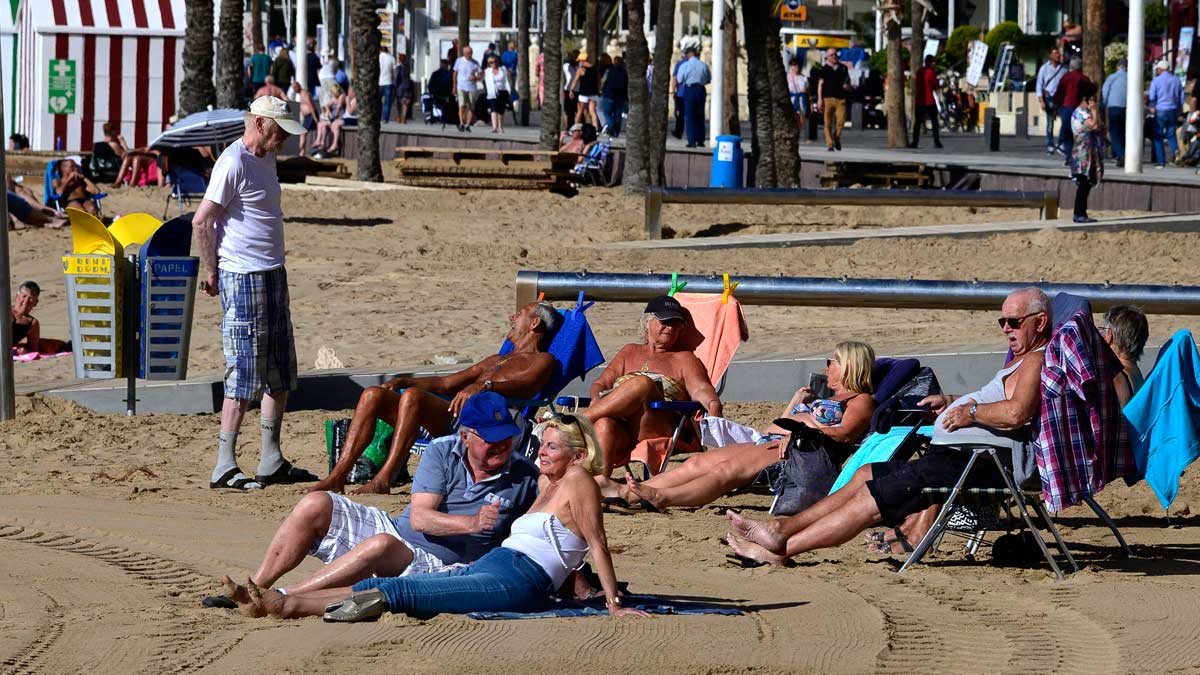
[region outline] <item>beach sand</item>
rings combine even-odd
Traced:
[[[723,508],[737,508],[763,518],[770,497],[741,493],[694,511],[605,517],[618,576],[635,592],[702,599],[746,609],[745,615],[481,622],[447,615],[424,621],[394,615],[366,625],[325,625],[318,618],[277,623],[197,606],[223,573],[242,579],[256,567],[273,530],[298,499],[296,488],[277,487],[253,494],[208,490],[218,421],[214,416],[100,415],[61,401],[26,395],[18,400],[19,420],[0,426],[0,673],[250,672],[578,673],[1011,672],[1124,673],[1200,670],[1200,563],[1190,505],[1200,487],[1194,472],[1186,475],[1169,521],[1146,485],[1112,485],[1098,496],[1136,550],[1136,560],[1121,560],[1110,536],[1086,507],[1069,509],[1057,520],[1083,569],[1058,583],[1044,566],[1016,570],[964,559],[960,540],[948,539],[934,562],[896,576],[900,558],[868,553],[858,537],[837,549],[799,556],[796,569],[742,569],[725,563]],[[467,362],[492,352],[504,333],[518,269],[757,274],[1200,284],[1195,255],[1200,234],[1024,232],[975,238],[861,242],[844,246],[649,254],[590,250],[584,244],[638,237],[641,203],[610,190],[588,190],[573,200],[533,193],[418,190],[364,193],[287,190],[285,196],[292,307],[301,368],[312,368],[321,347],[332,348],[347,368],[432,363],[435,356]],[[746,307],[751,339],[744,352],[821,353],[841,338],[866,339],[881,353],[976,346],[1000,349],[993,313]],[[693,208],[672,206],[667,219],[689,232],[731,222],[764,229],[892,226],[1036,217],[1028,211]],[[71,246],[66,232],[11,232],[13,276],[38,280],[45,290],[37,312],[48,336],[66,334],[66,312],[59,256]],[[299,412],[285,417],[284,452],[300,466],[324,473],[323,420],[345,413]],[[202,296],[197,303],[190,371],[206,375],[221,371],[218,302]],[[639,305],[609,303],[588,311],[606,354],[635,337]],[[18,383],[27,388],[70,379],[70,358],[17,365]],[[162,191],[121,189],[106,201],[108,212],[161,211]],[[770,421],[779,403],[729,404],[727,416],[753,425]],[[257,413],[251,412],[240,443],[241,467],[252,471],[257,458]],[[1153,317],[1152,342],[1199,323],[1194,317]],[[406,489],[361,500],[397,512],[407,503]],[[317,569],[310,558],[285,582]]]

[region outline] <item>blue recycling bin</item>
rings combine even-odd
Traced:
[[[743,152],[740,144],[742,140],[740,136],[728,135],[719,135],[716,140],[716,147],[714,148],[710,174],[710,187],[739,188],[743,186]]]
[[[192,235],[191,214],[185,214],[162,224],[141,249],[141,313],[139,353],[139,377],[150,380],[181,380],[186,378],[194,304],[197,287],[199,259],[189,255]]]

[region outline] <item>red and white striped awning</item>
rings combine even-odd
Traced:
[[[18,115],[13,130],[28,134],[34,148],[91,151],[93,143],[103,138],[102,124],[111,121],[118,124],[130,145],[144,146],[162,131],[176,107],[176,96],[182,76],[182,53],[185,24],[184,0],[26,0],[19,20]],[[75,111],[70,114],[51,114],[49,106],[50,60],[67,59],[75,61]]]

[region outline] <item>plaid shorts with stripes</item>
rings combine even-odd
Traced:
[[[297,368],[286,271],[283,267],[264,272],[242,273],[219,270],[219,287],[223,312],[221,327],[226,367],[224,381],[226,398],[256,401],[265,393],[287,392],[297,387]]]
[[[389,514],[380,509],[355,502],[340,494],[327,492],[332,508],[330,525],[324,537],[314,543],[308,553],[327,564],[350,551],[364,540],[379,534],[386,534],[402,542],[412,552],[413,560],[400,576],[440,572],[459,565],[448,565],[431,553],[408,542],[402,538]]]

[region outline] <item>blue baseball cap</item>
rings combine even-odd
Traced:
[[[459,417],[459,425],[473,430],[488,443],[496,443],[518,435],[521,431],[515,423],[503,396],[495,392],[485,391],[470,397],[461,410]]]

